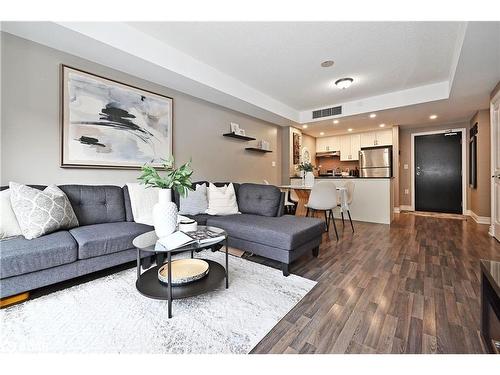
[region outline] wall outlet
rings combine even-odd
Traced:
[[[272,167],[276,167],[276,162],[274,161],[272,161]]]
[[[404,189],[404,193],[405,195],[409,195],[409,189]]]
[[[403,167],[406,171],[408,168],[408,164],[404,164]]]

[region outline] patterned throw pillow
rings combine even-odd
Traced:
[[[78,221],[70,203],[64,192],[54,185],[49,186],[43,191],[20,184],[14,182],[10,182],[9,187],[11,191],[11,200],[12,208],[15,214],[22,232],[26,239],[33,239],[52,232],[63,229],[69,229],[78,226]]]
[[[210,182],[208,190],[208,205],[209,207],[206,212],[210,215],[225,215],[238,214],[240,213],[238,207],[236,196],[233,184],[231,183],[222,187],[217,187]]]
[[[187,197],[180,197],[180,214],[189,215],[195,215],[205,213],[208,207],[207,192],[207,188],[205,184],[197,184],[195,191],[188,191]]]

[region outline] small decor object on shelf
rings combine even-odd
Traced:
[[[159,192],[159,200],[153,208],[153,221],[156,233],[160,238],[168,235],[172,233],[176,230],[177,222],[177,216],[178,212],[176,204],[171,201],[171,190],[173,189],[181,195],[185,197],[192,188],[191,176],[193,173],[189,161],[178,168],[174,168],[174,158],[170,157],[164,161],[163,168],[168,174],[163,178],[154,167],[146,165],[142,167],[142,173],[138,180],[148,187],[156,187],[161,189]]]
[[[201,279],[209,273],[209,263],[201,259],[179,259],[171,262],[171,276],[172,286],[178,286],[187,284]],[[168,263],[158,269],[158,278],[161,283],[168,284]]]
[[[237,133],[235,133],[241,136],[246,136],[246,133],[244,129],[239,129]]]
[[[314,175],[313,173],[314,167],[311,163],[305,162],[307,163],[302,163],[299,165],[299,169],[303,172],[304,179],[303,183],[305,186],[312,187],[314,184]]]
[[[239,134],[240,127],[239,129],[239,124],[231,122],[230,125],[230,130],[232,133]]]
[[[260,140],[258,143],[258,147],[264,150],[269,150],[270,148],[270,144],[269,142],[264,140]]]

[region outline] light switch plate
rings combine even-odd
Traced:
[[[404,164],[403,167],[406,171],[408,168],[408,164]]]
[[[405,195],[408,195],[409,193],[409,189],[405,189],[404,191]]]
[[[276,167],[276,162],[274,161],[272,161],[272,167]]]

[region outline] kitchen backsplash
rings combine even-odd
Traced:
[[[339,167],[343,170],[348,169],[352,170],[359,166],[359,161],[340,161],[340,157],[321,157],[316,159],[315,167],[320,168],[320,173],[324,173],[328,170],[334,170]]]

